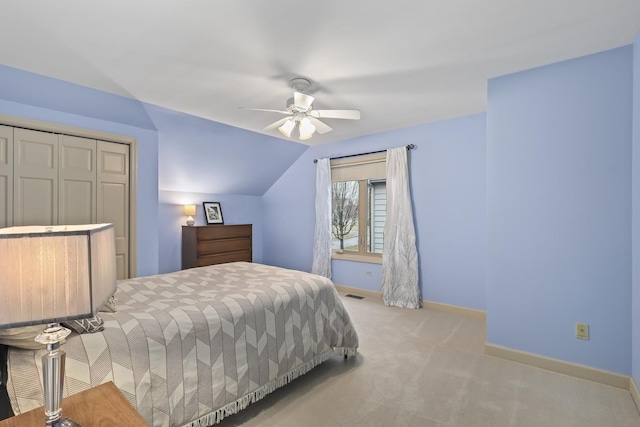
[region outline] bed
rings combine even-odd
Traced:
[[[101,313],[104,324],[103,332],[70,335],[62,348],[67,354],[65,384],[65,395],[76,393],[107,381],[113,381],[151,426],[210,426],[241,410],[333,356],[355,356],[358,346],[358,336],[332,282],[317,275],[254,263],[237,262],[184,270],[172,273],[120,281],[116,292],[117,310],[113,313]],[[44,350],[27,350],[10,348],[7,357],[8,376],[6,384],[13,411],[18,414],[43,405],[40,360]]]

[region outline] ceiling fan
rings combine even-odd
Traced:
[[[303,78],[295,78],[290,81],[290,85],[294,90],[294,96],[287,101],[286,110],[282,110],[255,108],[243,107],[243,109],[280,113],[288,116],[273,123],[265,127],[264,130],[271,130],[277,128],[285,137],[290,137],[297,124],[299,135],[299,140],[306,140],[311,138],[316,131],[320,134],[325,134],[333,129],[318,118],[360,120],[360,110],[313,110],[312,105],[315,98],[302,92],[311,86],[311,82]]]

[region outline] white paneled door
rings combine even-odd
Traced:
[[[0,126],[0,228],[6,227],[13,224],[13,128],[8,126]]]
[[[96,194],[97,179],[96,158],[97,140],[65,135],[60,135],[59,189],[59,224],[86,224],[97,223],[97,212]]]
[[[15,226],[30,225],[54,225],[59,224],[58,219],[58,134],[15,128],[14,133],[14,221]]]
[[[100,141],[98,141],[98,172],[97,176],[98,188],[97,206],[99,223],[105,222],[114,223],[116,242],[116,258],[118,279],[129,278],[129,217],[129,145]]]

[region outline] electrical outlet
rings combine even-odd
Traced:
[[[589,325],[587,324],[577,323],[576,326],[576,338],[582,339],[585,340],[589,340]]]
[[[372,276],[372,272],[371,271],[367,271],[366,274],[366,276]]]

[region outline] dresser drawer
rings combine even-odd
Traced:
[[[197,237],[198,241],[211,240],[216,240],[228,238],[234,238],[243,237],[250,238],[252,233],[251,225],[231,225],[227,226],[222,225],[197,227]]]
[[[252,224],[247,224],[234,225],[183,226],[182,231],[182,269],[224,263],[241,261],[252,262]]]
[[[243,251],[250,252],[251,248],[251,241],[249,237],[243,237],[239,238],[229,238],[217,240],[212,240],[198,241],[197,246],[198,256],[200,257],[212,254],[218,254],[228,252]]]
[[[247,251],[237,251],[239,252],[216,254],[199,257],[197,261],[197,265],[198,267],[217,264],[242,261],[251,262],[252,260],[251,252]]]

